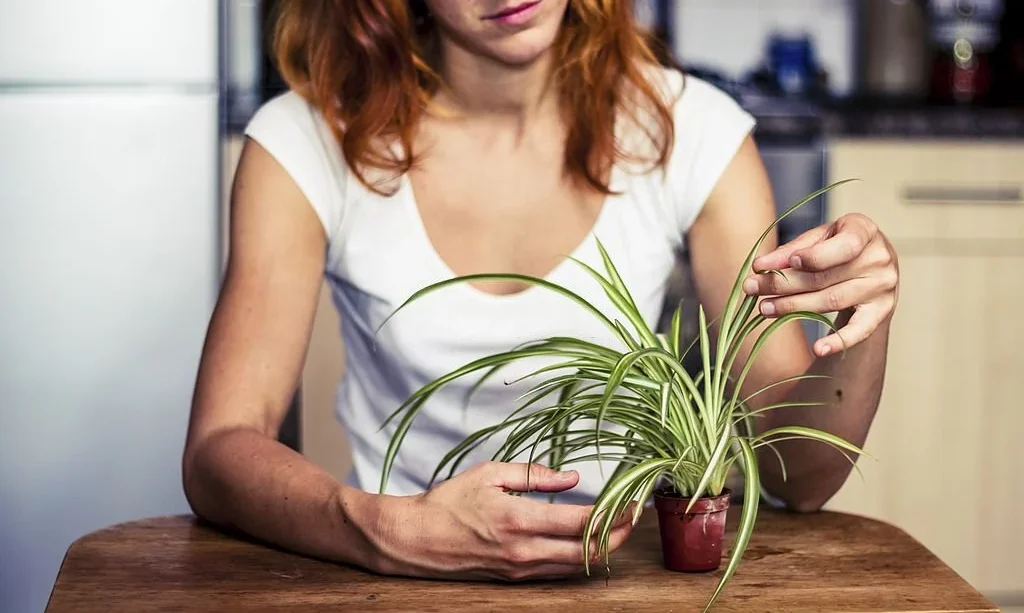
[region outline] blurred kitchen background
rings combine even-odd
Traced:
[[[118,521],[189,511],[180,488],[179,463],[195,370],[223,266],[227,196],[247,120],[261,103],[285,89],[267,54],[265,24],[274,0],[0,0],[0,295],[0,612],[42,612],[67,545],[79,536]],[[853,177],[863,179],[815,202],[782,225],[783,241],[847,212],[865,212],[882,226],[899,251],[903,282],[892,336],[885,395],[867,446],[871,455],[828,507],[877,517],[906,529],[998,604],[1024,606],[1024,447],[1020,446],[1024,327],[1019,316],[1024,286],[1024,0],[640,0],[637,14],[665,42],[669,58],[726,90],[759,118],[756,136],[769,170],[780,209],[830,181]],[[281,439],[343,478],[349,466],[347,441],[333,414],[333,392],[344,367],[336,314],[324,291],[301,386]],[[668,302],[692,295],[684,253]]]

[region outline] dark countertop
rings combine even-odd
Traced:
[[[820,91],[807,96],[787,96],[756,78],[740,81],[728,79],[715,71],[698,67],[688,69],[692,75],[702,79],[723,90],[758,119],[757,136],[761,139],[805,141],[809,138],[911,138],[938,139],[961,138],[1000,139],[1024,139],[1024,102],[1009,106],[958,106],[934,104],[927,100],[893,99],[857,95],[835,99]]]
[[[918,107],[858,105],[850,104],[823,109],[823,129],[827,136],[840,137],[954,138],[1017,139],[1024,139],[1024,109],[997,108]]]
[[[989,139],[1024,139],[1024,108],[914,106],[902,105],[885,105],[851,102],[818,104],[792,101],[787,102],[758,99],[744,99],[740,102],[758,119],[757,136],[779,140],[794,139],[798,140],[813,136],[829,139],[842,138]]]

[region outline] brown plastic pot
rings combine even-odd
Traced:
[[[726,520],[731,493],[727,488],[719,496],[702,498],[695,502],[689,513],[685,512],[690,499],[681,497],[670,490],[660,489],[655,492],[655,507],[657,511],[664,564],[669,570],[680,572],[708,572],[718,569],[721,563]]]

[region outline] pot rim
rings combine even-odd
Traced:
[[[720,512],[725,510],[730,506],[732,491],[728,488],[724,488],[720,494],[715,496],[704,495],[698,500],[689,511],[689,515]],[[654,490],[655,506],[659,511],[682,513],[692,498],[677,496],[672,488],[663,487]]]

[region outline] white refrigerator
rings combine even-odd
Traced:
[[[189,511],[180,483],[180,460],[198,359],[219,283],[221,267],[221,160],[223,90],[222,17],[224,6],[219,0],[0,0],[0,612],[15,613],[43,611],[67,546],[83,534],[123,520]]]

